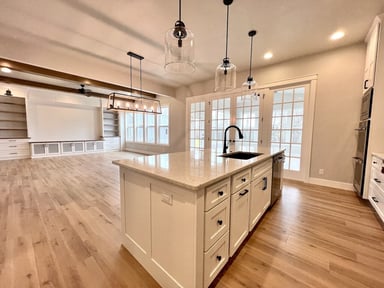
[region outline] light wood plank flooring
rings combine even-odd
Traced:
[[[160,287],[125,249],[121,247],[120,234],[119,176],[117,166],[112,165],[111,160],[132,157],[129,153],[103,153],[97,154],[26,160],[0,161],[0,288],[46,287],[112,287]],[[265,216],[235,258],[218,277],[212,286],[221,287],[349,287],[384,287],[384,232],[368,203],[357,198],[353,192],[291,182],[286,182],[282,198],[276,204]]]

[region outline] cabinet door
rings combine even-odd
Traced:
[[[268,208],[270,204],[271,196],[271,185],[272,173],[270,169],[269,171],[262,176],[256,180],[252,182],[251,186],[250,205],[250,209],[249,216],[250,214],[249,227],[249,232],[253,229],[262,216]]]
[[[374,23],[366,39],[367,45],[366,56],[366,60],[365,64],[363,90],[365,91],[370,88],[374,86],[375,73],[377,53],[378,42],[379,36],[380,24],[381,23],[378,22]]]
[[[230,227],[230,257],[234,254],[248,234],[249,220],[249,205],[250,185],[247,185],[246,187],[231,195],[231,204]]]
[[[45,155],[45,144],[39,143],[35,143],[37,144],[32,144],[32,152],[33,156]]]

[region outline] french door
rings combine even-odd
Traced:
[[[257,91],[252,91],[248,93],[238,92],[223,94],[213,94],[187,98],[187,127],[189,138],[187,149],[211,149],[218,154],[222,153],[225,128],[232,124],[239,127],[243,133],[244,138],[240,140],[235,129],[229,129],[227,137],[230,141],[228,151],[258,151],[258,149],[270,149],[271,153],[285,149],[284,177],[300,180],[306,180],[309,176],[310,158],[315,88],[315,80],[311,81],[301,81],[300,84],[292,83],[271,87]]]

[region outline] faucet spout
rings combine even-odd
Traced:
[[[243,135],[239,127],[235,125],[231,125],[227,127],[224,132],[224,136],[223,149],[223,154],[226,154],[227,153],[227,149],[228,147],[226,142],[227,142],[226,138],[227,132],[230,128],[234,128],[237,129],[239,136],[240,139],[243,139]]]

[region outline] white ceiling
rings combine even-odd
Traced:
[[[89,57],[105,62],[106,66],[115,65],[129,68],[129,58],[125,52],[132,51],[144,56],[143,65],[143,73],[168,86],[177,87],[213,78],[216,66],[221,62],[225,52],[225,26],[226,8],[221,0],[182,0],[182,18],[186,25],[195,35],[197,71],[189,75],[178,75],[166,73],[163,68],[164,62],[164,36],[166,31],[173,26],[178,17],[178,0],[76,0],[0,0],[0,41],[10,37],[24,43],[35,45],[55,51],[60,55],[65,51]],[[238,71],[247,70],[249,61],[249,42],[248,31],[255,28],[258,32],[254,39],[254,57],[253,66],[258,67],[363,41],[374,16],[384,12],[384,0],[235,0],[230,7],[229,34],[229,58],[238,67]],[[344,38],[336,42],[330,42],[329,35],[340,28],[347,34]],[[266,51],[272,51],[275,57],[268,61],[261,58]]]

